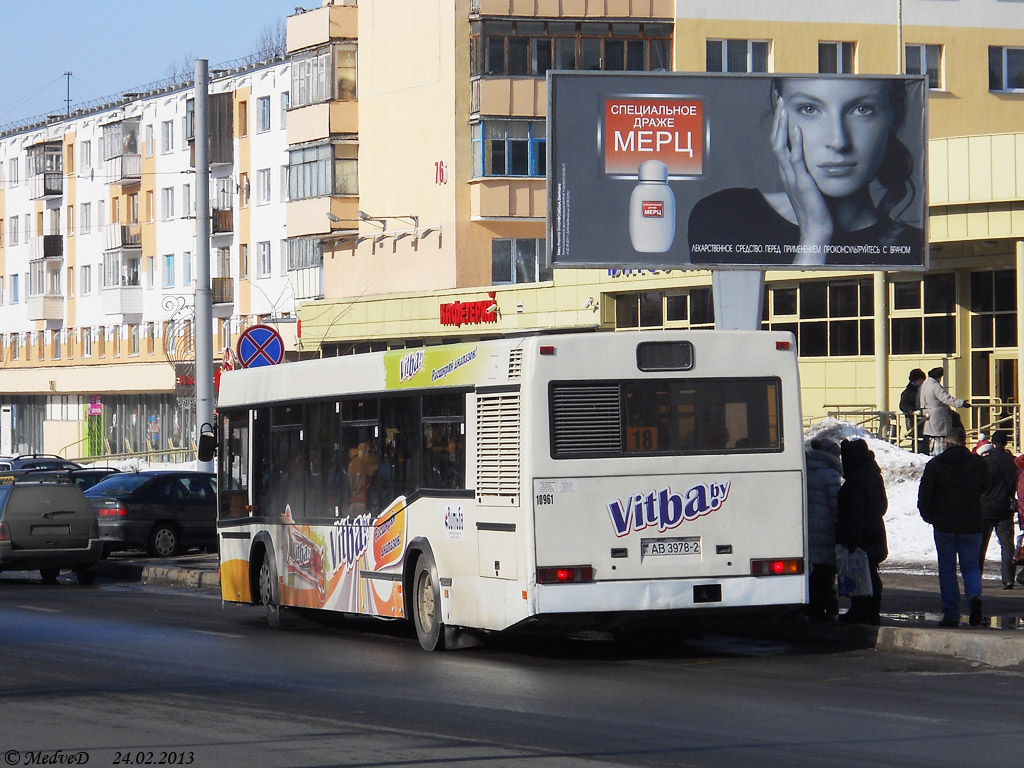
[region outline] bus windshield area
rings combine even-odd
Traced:
[[[742,379],[696,379],[642,380],[618,382],[560,382],[551,384],[552,454],[554,458],[603,457],[642,454],[680,455],[777,451],[782,450],[781,411],[781,381],[777,378],[746,378]]]

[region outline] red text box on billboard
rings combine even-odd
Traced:
[[[652,159],[664,162],[670,175],[700,175],[702,171],[702,133],[701,102],[692,100],[615,98],[606,100],[604,122],[605,147],[604,152],[605,172],[611,174],[636,174],[640,164]]]

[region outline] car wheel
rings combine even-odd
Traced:
[[[280,604],[275,600],[274,591],[275,570],[270,558],[271,556],[269,552],[264,551],[263,557],[258,576],[258,582],[260,601],[264,605],[269,626],[276,629],[280,627]]]
[[[152,555],[163,558],[172,556],[176,554],[178,550],[178,535],[175,528],[171,525],[167,523],[158,523],[153,529],[149,538],[149,550]]]
[[[432,557],[426,553],[422,553],[416,562],[413,585],[413,618],[417,636],[422,648],[428,651],[442,650],[444,643],[444,626],[441,620],[441,607],[440,590]]]
[[[74,570],[78,583],[86,586],[91,585],[95,582],[97,575],[96,568],[87,566],[74,569]]]
[[[57,568],[43,568],[39,570],[43,584],[55,584],[57,583],[60,570]]]

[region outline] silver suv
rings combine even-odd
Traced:
[[[96,576],[96,565],[103,550],[96,516],[80,489],[71,482],[55,482],[8,475],[0,477],[0,570],[39,570],[44,583],[55,583],[62,568],[73,570],[80,584],[92,584]]]

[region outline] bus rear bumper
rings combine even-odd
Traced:
[[[534,585],[534,615],[554,614],[689,610],[716,612],[798,605],[807,602],[807,584],[805,575],[662,580],[645,580],[572,584]]]

